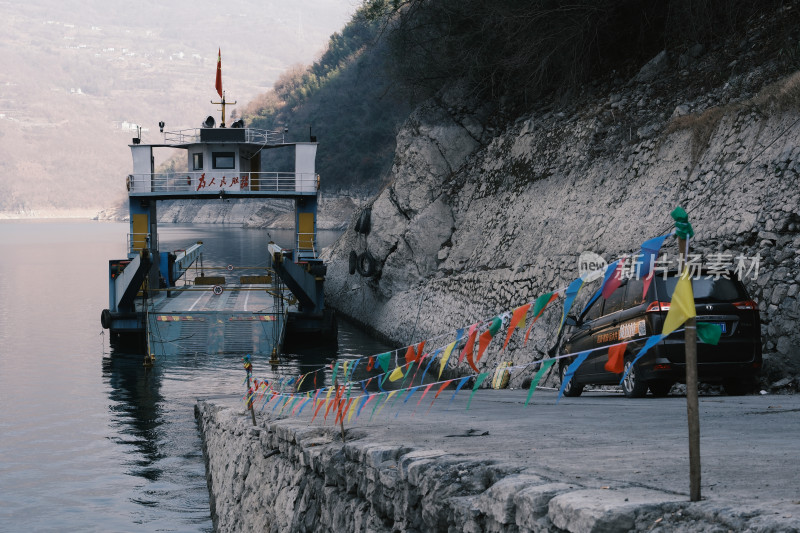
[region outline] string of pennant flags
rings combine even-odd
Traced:
[[[403,407],[418,390],[422,391],[411,413],[413,417],[428,393],[435,389],[427,413],[446,388],[455,385],[447,407],[470,380],[474,380],[466,408],[470,408],[474,394],[492,373],[479,371],[477,365],[506,322],[508,326],[501,352],[505,351],[516,330],[524,331],[523,346],[527,345],[533,326],[553,302],[563,297],[564,301],[558,331],[562,329],[571,308],[582,286],[603,276],[602,284],[585,306],[591,305],[598,297],[608,298],[623,282],[624,257],[600,269],[583,274],[567,286],[541,295],[533,301],[455,331],[455,340],[426,353],[423,349],[453,336],[452,331],[393,351],[334,363],[298,376],[250,381],[252,367],[249,356],[245,358],[247,393],[241,398],[253,409],[260,404],[260,412],[271,404],[271,412],[278,415],[299,416],[308,404],[312,405],[312,422],[321,414],[325,422],[331,412],[335,413],[334,423],[358,419],[366,406],[374,401],[369,420],[381,413],[388,403],[391,409],[401,397]],[[524,405],[528,405],[535,390],[548,370],[560,359],[574,358],[567,368],[556,401],[560,401],[566,385],[580,366],[594,350],[609,350],[605,370],[622,375],[620,385],[628,375],[624,368],[624,356],[630,345],[642,343],[629,369],[651,348],[670,335],[684,331],[681,327],[687,319],[695,316],[694,300],[689,272],[684,269],[673,291],[671,302],[661,333],[628,340],[579,352],[564,354],[504,368],[509,374],[539,366],[532,378]],[[671,214],[676,223],[676,232],[649,239],[642,244],[633,271],[643,281],[645,294],[654,276],[653,264],[665,240],[674,235],[687,241],[694,233],[685,211],[678,206]],[[722,333],[718,324],[697,322],[697,332],[700,342],[717,345]],[[442,374],[450,362],[457,359],[459,365],[466,361],[474,374],[442,380]],[[317,373],[332,369],[331,386],[317,388]],[[380,373],[361,380],[354,380],[355,372],[363,364],[369,373],[377,369]],[[387,380],[393,383],[402,380],[395,391],[384,388]],[[311,390],[300,392],[300,388],[306,380],[313,384]],[[424,384],[429,372],[436,375],[436,381]],[[367,389],[374,381],[379,391],[371,392]],[[418,385],[414,385],[421,369],[422,373]],[[341,375],[343,383],[339,386],[337,378]],[[530,314],[533,320],[525,327]],[[404,351],[404,362],[399,358]]]

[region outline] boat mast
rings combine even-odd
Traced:
[[[226,104],[225,95],[224,90],[220,102],[213,102],[213,100],[209,103],[216,105],[221,105],[221,122],[220,127],[225,128],[225,108]],[[230,105],[234,105],[238,103],[235,101],[230,103]]]

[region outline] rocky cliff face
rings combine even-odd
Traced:
[[[800,179],[800,146],[800,74],[784,77],[774,64],[752,54],[750,66],[720,80],[704,73],[722,60],[721,52],[699,47],[677,58],[661,53],[631,81],[614,80],[594,86],[569,105],[546,104],[500,131],[488,128],[490,110],[453,89],[426,103],[413,114],[398,136],[391,184],[373,199],[371,232],[365,236],[352,230],[357,218],[332,250],[326,290],[330,301],[341,311],[403,345],[449,332],[531,301],[541,294],[565,287],[578,276],[578,256],[588,250],[612,261],[622,254],[637,253],[642,241],[672,231],[671,210],[679,204],[687,210],[696,231],[692,252],[720,255],[733,266],[743,256],[749,271],[745,283],[761,309],[766,382],[792,385],[800,374],[800,335],[796,326],[800,317]],[[535,325],[528,347],[517,344],[501,355],[497,341],[478,365],[488,370],[502,360],[524,362],[540,358],[553,341],[562,310],[559,303]],[[379,269],[372,278],[349,274],[347,258],[351,251],[371,253]],[[678,252],[672,239],[665,250],[672,256]]]

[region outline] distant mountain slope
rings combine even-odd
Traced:
[[[0,2],[0,51],[4,64],[0,76],[0,180],[5,191],[0,197],[0,212],[27,212],[74,208],[99,208],[115,204],[124,198],[124,176],[130,169],[129,144],[135,123],[142,125],[144,142],[158,142],[158,120],[164,120],[169,128],[196,127],[207,114],[219,114],[209,101],[216,96],[213,83],[218,48],[222,49],[224,87],[229,101],[238,100],[240,107],[261,91],[265,91],[290,64],[311,59],[321,50],[329,34],[343,25],[352,7],[336,0],[317,0],[257,2],[234,0],[222,6],[206,1],[155,2],[47,1],[22,2]]]

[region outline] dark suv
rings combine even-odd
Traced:
[[[748,295],[743,284],[730,273],[723,277],[709,276],[704,273],[692,281],[697,321],[715,323],[723,327],[719,345],[697,344],[698,377],[701,382],[722,384],[729,395],[744,394],[752,389],[762,362],[759,309]],[[666,279],[662,273],[654,277],[645,296],[643,280],[632,278],[627,280],[605,300],[601,296],[584,309],[578,318],[568,317],[567,322],[573,330],[559,350],[559,354],[578,353],[589,349],[616,344],[624,340],[642,339],[628,344],[625,354],[625,369],[629,367],[648,336],[660,333],[670,305],[670,299],[678,279],[678,272],[668,272]],[[649,389],[656,396],[667,396],[674,382],[685,382],[684,333],[674,333],[653,347],[631,369],[622,386],[626,397],[643,397]],[[618,385],[622,375],[606,371],[604,366],[608,358],[608,349],[598,349],[590,353],[563,391],[566,396],[580,396],[585,385]],[[559,359],[562,383],[567,367],[575,357]]]

